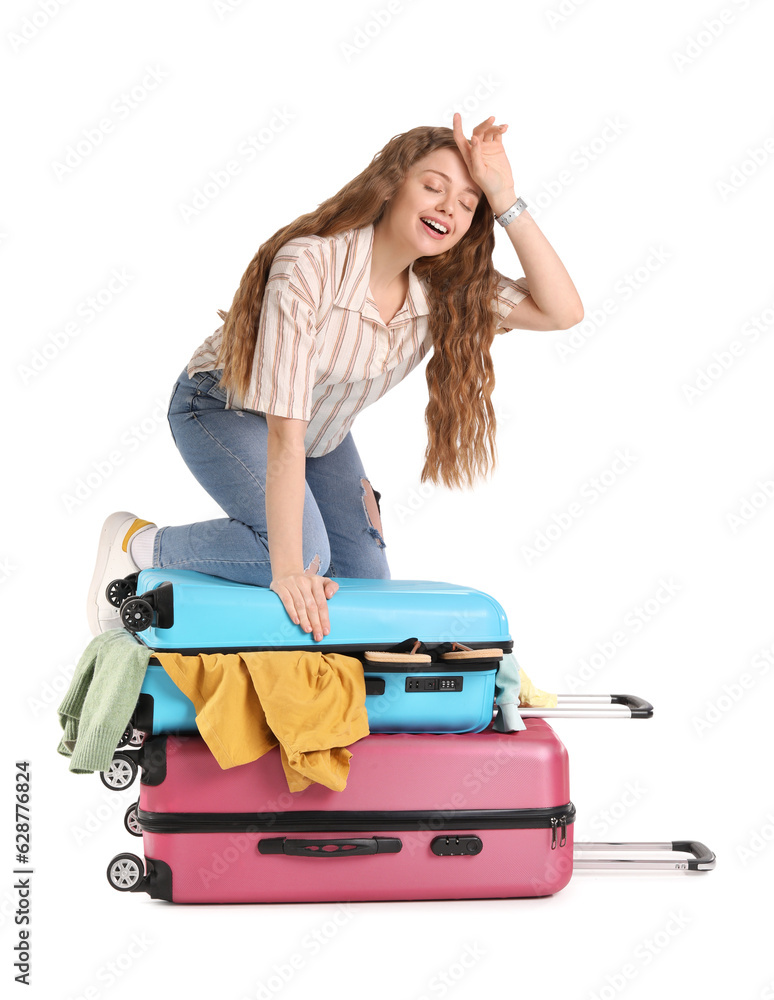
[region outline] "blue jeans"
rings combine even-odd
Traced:
[[[225,391],[219,387],[220,371],[197,373],[190,379],[184,369],[173,389],[167,414],[174,442],[193,475],[228,516],[181,526],[164,526],[155,534],[153,566],[190,569],[235,581],[268,587],[272,580],[265,506],[268,425],[265,417],[251,411],[225,408]],[[318,458],[306,457],[306,481],[302,528],[303,565],[306,569],[319,555],[318,576],[390,579],[381,530],[378,501],[381,494],[371,488],[350,432],[334,450]]]

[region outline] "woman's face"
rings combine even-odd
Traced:
[[[451,148],[442,148],[433,151],[414,163],[401,187],[387,204],[384,215],[389,214],[389,226],[395,236],[399,235],[416,247],[418,257],[443,253],[458,243],[470,227],[476,209],[483,192],[473,181],[459,152]],[[423,219],[432,220],[437,224],[436,228],[431,228]]]

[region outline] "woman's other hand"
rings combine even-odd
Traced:
[[[266,503],[268,538],[273,578],[269,586],[280,598],[291,620],[312,634],[316,642],[330,631],[327,601],[338,590],[338,584],[326,577],[316,575],[320,565],[319,554],[303,571],[302,550],[302,523],[305,493],[305,458],[304,439],[308,422],[301,419],[281,417],[267,414],[268,436],[266,488]]]

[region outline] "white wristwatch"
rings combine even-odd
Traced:
[[[517,217],[527,206],[526,202],[520,197],[518,197],[516,202],[505,212],[499,216],[495,216],[497,222],[501,225],[505,227]]]

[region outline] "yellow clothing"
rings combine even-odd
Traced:
[[[365,680],[361,661],[343,654],[312,651],[264,651],[229,654],[222,653],[191,655],[163,652],[153,652],[174,683],[195,705],[198,730],[222,769],[256,760],[277,744],[290,791],[300,791],[314,781],[339,792],[346,787],[351,752],[346,747],[370,733],[365,705]]]
[[[520,667],[520,681],[519,702],[521,706],[553,708],[557,706],[557,695],[554,693],[548,693],[538,689]]]

